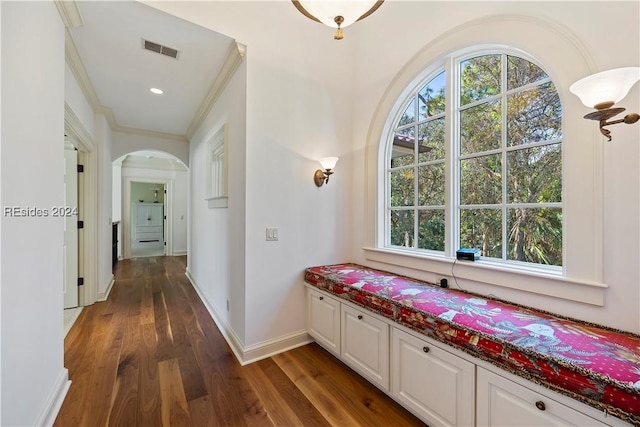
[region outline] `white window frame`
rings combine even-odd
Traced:
[[[381,102],[395,116],[378,114],[372,119],[372,126],[379,126],[378,139],[370,139],[369,144],[377,144],[377,156],[371,159],[376,165],[374,177],[378,183],[374,201],[375,213],[371,244],[363,246],[365,260],[427,273],[426,277],[450,276],[455,265],[455,276],[464,283],[485,288],[487,294],[496,286],[600,306],[604,305],[604,295],[607,285],[603,283],[602,210],[603,195],[602,144],[593,130],[584,128],[581,117],[565,114],[580,107],[567,88],[582,74],[588,74],[589,64],[575,47],[576,43],[568,34],[535,21],[511,16],[511,20],[479,22],[457,30],[456,36],[441,40],[427,47],[404,67]],[[387,144],[410,95],[441,69],[450,56],[461,57],[467,52],[482,53],[483,46],[488,51],[502,50],[543,66],[556,86],[565,112],[563,116],[563,215],[564,219],[563,236],[564,257],[561,271],[533,268],[528,265],[506,265],[488,260],[471,263],[456,262],[453,248],[445,247],[445,254],[418,253],[386,245],[385,225],[388,220],[386,212],[389,189],[387,185]],[[508,37],[523,48],[514,48],[512,44],[499,44],[482,40]],[[470,48],[457,45],[464,36],[469,40],[474,40],[478,43]],[[526,27],[545,35],[537,38],[526,37]],[[453,197],[451,185],[446,182],[448,199]],[[547,47],[551,44],[558,48],[551,51]],[[384,99],[395,93],[395,99]],[[585,166],[589,173],[585,181]],[[572,162],[567,165],[566,158],[571,158]]]
[[[228,208],[228,125],[224,124],[219,130],[214,133],[207,143],[206,194],[205,199],[210,209],[217,208]]]

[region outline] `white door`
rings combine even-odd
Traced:
[[[77,151],[65,145],[65,173],[64,177],[65,187],[65,197],[64,210],[59,212],[64,215],[64,248],[63,252],[64,262],[64,308],[78,307],[78,218],[77,214],[78,198],[77,157]]]

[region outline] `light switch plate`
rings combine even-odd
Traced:
[[[278,228],[267,227],[266,230],[266,241],[278,241]]]

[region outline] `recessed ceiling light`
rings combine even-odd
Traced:
[[[150,91],[155,94],[159,94],[157,95],[163,94],[163,90],[156,88],[151,88]]]

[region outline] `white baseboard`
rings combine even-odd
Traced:
[[[177,250],[179,251],[174,250],[173,252],[173,256],[182,256],[187,255],[187,250]]]
[[[296,332],[259,343],[245,347],[243,343],[235,333],[231,327],[208,300],[194,278],[193,278],[188,269],[185,274],[191,283],[227,342],[239,363],[243,366],[304,345],[310,343],[314,340],[307,334],[306,330]]]
[[[71,382],[68,377],[68,370],[64,367],[60,373],[43,409],[40,415],[34,424],[36,426],[44,426],[48,427],[53,425],[67,393],[71,384]]]
[[[97,301],[106,301],[112,288],[115,281],[115,279],[113,275],[111,275],[111,277],[106,289],[104,292],[99,292],[98,294]]]
[[[308,334],[306,330],[302,330],[283,336],[258,343],[244,348],[243,357],[243,361],[239,361],[243,365],[255,362],[272,356],[310,343],[314,341]]]

